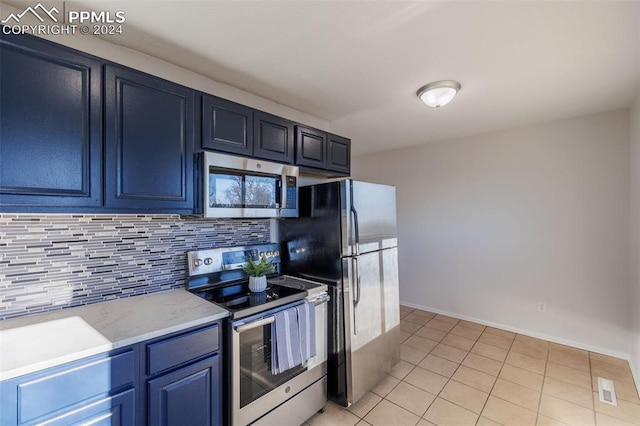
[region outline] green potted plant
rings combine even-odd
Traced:
[[[259,263],[254,262],[250,259],[244,264],[243,270],[249,277],[249,289],[253,292],[260,292],[265,291],[267,284],[266,275],[275,272],[275,265],[267,262],[265,257],[262,257]]]

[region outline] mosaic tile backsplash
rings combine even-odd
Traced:
[[[177,215],[86,215],[64,214],[46,215],[0,214],[0,319],[98,302],[118,298],[184,287],[187,275],[186,251],[238,245],[266,243],[270,241],[270,220],[220,220],[210,221],[182,218]]]

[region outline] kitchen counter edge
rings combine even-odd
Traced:
[[[229,315],[228,311],[183,289],[179,289],[119,299],[77,307],[31,315],[0,321],[0,381],[6,380],[148,340],[222,319]]]

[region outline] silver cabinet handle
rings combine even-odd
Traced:
[[[275,316],[271,316],[254,322],[240,325],[235,327],[234,328],[236,332],[240,333],[256,328],[275,322]]]

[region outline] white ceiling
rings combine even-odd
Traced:
[[[125,35],[105,38],[328,121],[332,131],[352,138],[354,155],[413,145],[630,106],[638,93],[640,70],[640,2],[523,2],[447,1],[443,2],[357,1],[131,1],[100,2],[100,8],[126,11]],[[416,89],[430,81],[452,78],[463,83],[461,92],[448,107],[436,110],[424,106],[415,95]],[[85,0],[66,3],[92,9],[96,10],[96,2]]]

